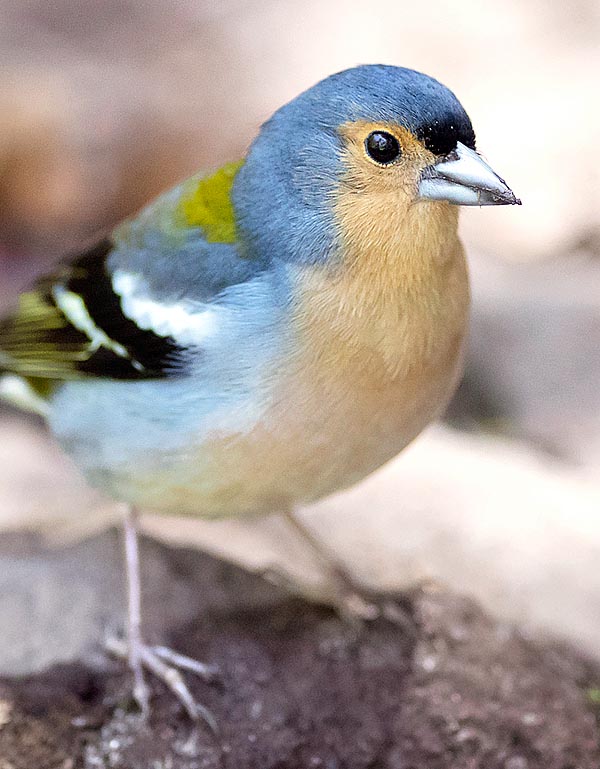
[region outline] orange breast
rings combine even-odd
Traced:
[[[272,512],[307,502],[353,484],[394,456],[445,408],[459,377],[469,301],[467,273],[463,252],[453,228],[444,248],[413,253],[418,275],[406,275],[406,266],[389,259],[387,272],[379,254],[379,272],[375,278],[364,274],[373,268],[367,261],[333,275],[326,267],[299,267],[293,324],[294,332],[288,353],[263,395],[266,405],[254,427],[241,433],[215,431],[212,435],[202,437],[197,448],[145,480],[142,491],[138,480],[132,494],[138,495],[138,504],[158,510],[211,517]]]

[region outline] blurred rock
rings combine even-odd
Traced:
[[[0,673],[20,675],[42,670],[57,662],[79,658],[92,650],[97,652],[107,629],[120,630],[124,610],[122,565],[117,547],[106,547],[106,540],[82,543],[76,551],[44,551],[34,536],[20,537],[13,535],[3,537],[0,552],[1,593],[0,604]]]
[[[587,250],[540,264],[515,266],[498,259],[472,254],[470,259],[473,288],[473,312],[465,378],[449,412],[450,419],[459,426],[482,428],[532,442],[547,452],[571,462],[600,467],[600,262]]]
[[[327,611],[290,598],[258,578],[195,551],[169,549],[144,541],[143,554],[148,624],[162,618],[159,638],[184,653],[219,665],[219,681],[211,685],[188,676],[194,695],[215,715],[219,733],[192,726],[166,688],[153,681],[152,716],[146,728],[129,709],[132,681],[123,663],[111,663],[100,656],[28,677],[0,680],[0,756],[13,769],[38,767],[140,769],[159,766],[174,769],[305,769],[311,767],[448,769],[454,767],[477,769],[595,769],[600,761],[597,718],[598,666],[568,647],[531,640],[509,626],[493,621],[472,602],[440,590],[417,590],[397,598],[403,619],[401,625],[378,619],[358,632]],[[46,598],[34,602],[16,645],[27,644],[29,636],[38,637],[44,653],[63,659],[75,651],[69,631],[79,640],[85,631],[102,633],[104,617],[120,609],[121,595],[115,584],[115,538],[105,537],[64,551],[23,555],[22,590],[38,596],[51,592],[56,602],[51,613]],[[97,603],[88,604],[82,584],[96,580],[106,599],[99,613]]]
[[[22,675],[43,670],[55,663],[84,659],[101,664],[103,638],[123,632],[125,619],[125,575],[121,537],[113,530],[74,545],[51,549],[34,534],[4,536],[0,544],[0,675]],[[158,642],[168,637],[172,629],[187,624],[193,616],[226,604],[229,611],[249,610],[259,601],[263,606],[280,598],[280,593],[264,580],[248,576],[246,585],[241,584],[229,594],[222,577],[229,567],[221,562],[198,554],[173,552],[151,541],[145,541],[142,564],[145,603],[144,622],[148,638]],[[210,599],[197,589],[204,582],[211,583]]]

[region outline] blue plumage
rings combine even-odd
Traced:
[[[123,270],[143,276],[148,294],[167,302],[187,299],[192,302],[210,302],[229,286],[245,283],[265,268],[268,259],[258,254],[252,258],[247,258],[239,243],[207,242],[201,227],[185,227],[176,222],[176,215],[186,183],[162,195],[143,210],[138,216],[125,222],[114,232],[114,248],[108,259],[110,271]]]

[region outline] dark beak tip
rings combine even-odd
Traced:
[[[498,203],[501,205],[516,205],[521,206],[523,201],[515,196],[512,190],[508,190],[506,194],[498,198]]]
[[[515,205],[520,206],[522,205],[522,201],[521,199],[516,197],[512,192],[511,190],[510,196],[507,200],[506,202],[511,205]]]

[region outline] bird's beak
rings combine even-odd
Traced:
[[[435,164],[427,167],[422,171],[419,183],[419,198],[423,199],[447,201],[453,204],[470,206],[505,205],[521,205],[521,201],[517,198],[509,187],[475,151],[458,142],[456,149]]]

